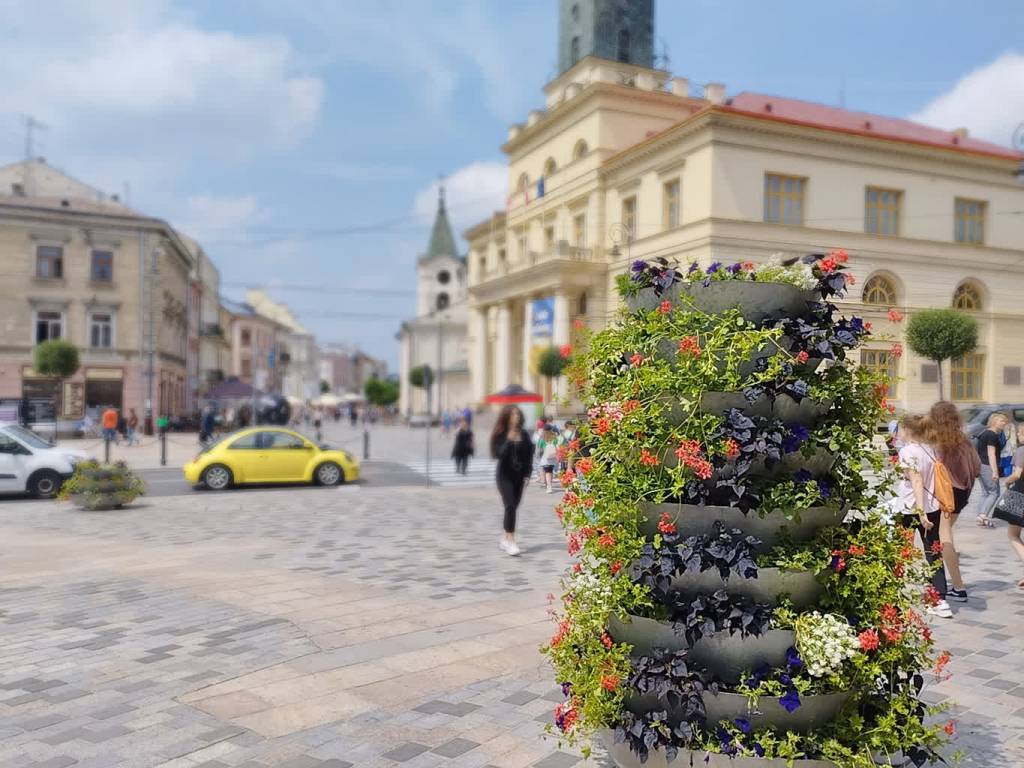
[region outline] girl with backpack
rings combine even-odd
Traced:
[[[953,586],[947,590],[947,599],[966,603],[968,596],[960,571],[958,553],[955,546],[953,529],[961,513],[967,505],[975,482],[981,473],[982,467],[978,452],[963,432],[963,421],[959,411],[950,401],[939,401],[932,406],[928,414],[933,426],[933,443],[939,459],[948,472],[952,486],[953,508],[950,514],[943,512],[939,522],[939,539],[941,543],[943,562]]]
[[[917,528],[929,564],[940,563],[932,577],[932,584],[940,596],[939,603],[926,609],[928,613],[943,618],[952,618],[952,612],[945,598],[947,591],[946,577],[939,548],[939,528],[941,516],[940,504],[936,496],[936,452],[927,444],[931,441],[932,425],[927,417],[920,415],[907,415],[901,420],[896,439],[901,445],[898,456],[901,475],[896,487],[896,494],[889,504],[894,515],[901,516],[904,525],[909,528]]]

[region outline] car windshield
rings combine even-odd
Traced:
[[[961,414],[964,421],[966,423],[973,421],[976,416],[988,409],[984,406],[973,405],[962,409]]]
[[[33,448],[42,449],[52,448],[53,446],[41,438],[33,432],[20,426],[8,426],[6,431],[28,446]]]

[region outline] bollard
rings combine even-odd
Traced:
[[[160,460],[161,466],[166,466],[166,431],[161,429],[160,435],[160,439],[161,451]]]
[[[369,460],[370,456],[370,438],[369,431],[364,428],[363,439],[363,460]]]
[[[109,464],[110,462],[110,440],[109,435],[105,435],[104,440],[104,450],[105,456],[104,463]]]

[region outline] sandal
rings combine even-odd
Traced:
[[[985,517],[979,515],[977,518],[977,525],[982,527],[995,528],[994,523],[989,519]]]

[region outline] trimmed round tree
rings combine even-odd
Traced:
[[[56,408],[57,419],[59,420],[63,407],[63,383],[77,372],[80,366],[80,357],[78,349],[71,342],[60,339],[43,341],[36,347],[34,357],[34,369],[43,376],[58,378],[58,392]]]
[[[553,398],[554,384],[563,373],[570,361],[568,346],[561,349],[550,346],[541,351],[537,359],[537,371],[550,382],[549,388]]]
[[[916,354],[936,363],[938,367],[938,400],[944,400],[942,366],[942,361],[960,357],[973,351],[977,345],[977,324],[974,318],[958,310],[947,308],[936,308],[917,311],[911,316],[906,329],[906,341],[911,350]]]
[[[871,445],[875,423],[891,408],[885,400],[887,383],[851,358],[869,334],[861,318],[842,316],[832,301],[846,290],[845,251],[786,263],[692,265],[683,271],[666,262],[636,262],[618,284],[627,307],[610,327],[592,336],[566,372],[587,408],[588,420],[569,447],[574,469],[563,476],[564,498],[556,508],[574,562],[564,577],[555,633],[545,647],[566,699],[554,710],[554,725],[570,742],[598,735],[620,767],[705,765],[748,767],[787,764],[801,768],[868,768],[938,760],[944,733],[920,695],[927,669],[941,678],[949,654],[936,655],[923,611],[938,600],[923,552],[914,546],[914,531],[893,520],[886,506],[892,478],[885,456]]]

